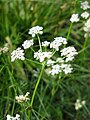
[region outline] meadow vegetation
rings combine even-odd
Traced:
[[[78,0],[0,0],[0,120],[90,120],[90,1]],[[34,30],[31,29],[34,27]]]

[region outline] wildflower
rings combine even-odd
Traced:
[[[16,96],[16,100],[19,102],[25,102],[30,99],[28,97],[29,93],[28,91],[25,95],[22,95]]]
[[[29,47],[33,46],[34,42],[33,43],[33,38],[32,40],[28,40],[24,41],[25,42],[21,45],[25,48],[24,49],[30,48]]]
[[[36,58],[36,60],[40,60],[40,62],[42,62],[46,59],[44,58],[50,58],[52,56],[52,52],[43,52],[39,51],[34,53],[34,58]]]
[[[90,31],[90,17],[86,22],[84,26],[84,31],[86,32],[84,36],[85,37],[86,37],[90,34],[88,34]]]
[[[72,72],[73,68],[72,69],[70,64],[61,64],[61,67],[64,73],[67,74]]]
[[[29,34],[33,35],[31,36],[34,37],[35,37],[36,34],[43,34],[43,30],[42,32],[43,28],[44,27],[36,26],[34,28],[33,26],[30,30],[29,28]]]
[[[15,61],[17,59],[25,60],[24,54],[24,50],[20,49],[22,48],[18,48],[12,52],[11,55],[11,62]]]
[[[61,71],[60,65],[57,64],[52,66],[52,70],[48,72],[50,73],[48,74],[54,75],[60,73]]]
[[[46,41],[44,41],[43,43],[42,41],[42,46],[46,47],[49,46],[50,42]]]
[[[72,14],[71,18],[70,19],[70,20],[72,23],[77,22],[79,21],[78,14]]]
[[[20,120],[20,115],[18,114],[17,113],[15,117],[11,116],[9,114],[6,116],[7,120]]]
[[[67,47],[60,51],[61,52],[61,56],[65,56],[66,58],[66,62],[71,61],[73,60],[75,55],[78,54],[75,48],[70,46],[68,47]]]
[[[81,2],[81,8],[84,10],[88,10],[86,9],[90,8],[89,4],[86,0],[85,2]]]
[[[81,17],[87,19],[89,17],[89,13],[85,11],[85,13],[84,11],[81,15]]]
[[[85,100],[81,101],[80,99],[77,99],[75,105],[75,109],[78,110],[83,107],[84,104],[85,106],[86,101]]]
[[[50,48],[54,48],[57,52],[58,51],[60,46],[63,44],[67,44],[66,38],[61,37],[57,37],[53,39],[55,39],[52,43],[51,41]]]
[[[47,66],[51,66],[56,62],[50,59],[47,61]]]

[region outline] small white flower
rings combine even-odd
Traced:
[[[77,22],[79,21],[78,14],[72,14],[71,18],[70,19],[70,20],[72,23]]]
[[[44,41],[43,43],[42,41],[42,46],[46,47],[49,46],[50,42],[46,41]]]
[[[7,120],[20,120],[20,115],[18,114],[16,114],[16,117],[10,116],[9,114],[6,116]]]
[[[43,34],[43,30],[42,32],[43,28],[44,27],[36,26],[34,28],[33,26],[30,30],[29,28],[29,34],[33,35],[31,36],[34,37],[35,37],[36,34]]]
[[[78,54],[75,48],[70,46],[65,48],[60,51],[61,52],[61,56],[65,56],[66,58],[66,62],[71,61],[75,58],[73,57]]]
[[[24,95],[22,95],[16,96],[16,100],[19,102],[27,102],[25,101],[29,100],[28,95],[31,93],[28,92]]]
[[[61,64],[61,67],[65,74],[71,73],[73,69],[73,67],[72,69],[70,64]]]
[[[17,59],[25,60],[24,54],[24,50],[20,49],[22,48],[18,48],[12,52],[11,55],[11,62],[15,61]]]
[[[84,36],[85,37],[86,37],[90,34],[87,33],[90,33],[90,17],[86,22],[84,26],[84,31],[86,32]]]
[[[82,2],[81,3],[81,8],[84,10],[88,10],[86,9],[90,8],[89,3],[86,1]]]
[[[7,120],[11,120],[12,119],[10,115],[9,114],[6,116]]]
[[[85,106],[86,101],[85,100],[81,101],[80,99],[77,99],[75,105],[75,109],[78,110],[83,107],[84,104]]]
[[[50,48],[54,48],[57,52],[58,51],[60,46],[63,44],[67,44],[67,42],[66,38],[61,37],[57,37],[53,39],[56,39],[54,41],[50,43]]]
[[[85,105],[86,103],[86,101],[84,99],[81,103],[83,104],[81,105]]]
[[[84,31],[86,32],[90,32],[90,17],[85,24]]]
[[[24,49],[30,48],[29,47],[33,46],[34,42],[33,43],[33,38],[32,40],[28,40],[24,41],[25,42],[21,45],[25,48]]]
[[[87,19],[89,17],[89,13],[85,11],[85,13],[84,11],[81,15],[81,17]]]
[[[44,58],[50,58],[52,56],[52,52],[43,52],[39,51],[34,53],[34,58],[36,58],[36,60],[40,60],[40,62],[42,62],[46,59]]]
[[[52,66],[52,70],[48,72],[50,73],[49,74],[53,75],[58,74],[62,71],[61,70],[60,65],[57,64]]]
[[[47,66],[51,66],[56,62],[50,59],[47,61]]]

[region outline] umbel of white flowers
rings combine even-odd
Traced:
[[[80,99],[77,99],[75,103],[75,109],[78,110],[84,106],[86,102],[85,100],[81,101]]]
[[[69,62],[73,60],[75,56],[76,55],[78,54],[76,50],[73,46],[65,47],[64,49],[60,49],[63,48],[62,45],[66,45],[67,43],[67,39],[63,37],[59,36],[61,37],[55,37],[53,41],[52,42],[46,41],[41,42],[40,50],[34,52],[34,57],[37,61],[38,59],[40,63],[41,62],[47,61],[47,67],[50,67],[50,69],[48,73],[52,75],[59,74],[60,72],[64,72],[66,74],[71,73],[73,69],[71,66],[71,64]],[[18,48],[11,53],[11,60],[12,62],[18,59],[25,60],[25,56],[23,55],[25,55],[24,50],[25,49],[27,49],[33,47],[34,43],[34,40],[32,39],[30,40],[25,40],[22,45],[24,49]],[[29,34],[31,34],[34,38],[37,33],[38,35],[43,33],[43,27],[37,26],[35,27],[34,27],[30,29],[29,30]],[[61,55],[58,59],[54,60],[52,58],[53,54],[54,56],[53,51],[56,52],[58,51],[58,53],[59,51]],[[23,100],[25,99],[23,95],[18,97],[17,96],[18,100],[24,101]],[[48,49],[48,51],[46,47],[50,48]],[[42,47],[42,51],[41,49]],[[20,99],[24,99],[22,100]]]
[[[17,96],[16,97],[17,102],[27,102],[25,101],[30,100],[28,97],[28,95],[31,93],[27,92],[25,95],[21,95]]]
[[[6,115],[7,120],[20,120],[20,115],[18,114],[17,113],[15,117],[14,117],[8,114],[7,117]]]

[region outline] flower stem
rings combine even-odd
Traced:
[[[31,106],[32,108],[33,104],[36,92],[41,79],[43,72],[43,71],[45,67],[45,61],[44,64],[43,63],[42,68],[39,76],[34,90],[31,101]]]
[[[38,33],[37,35],[39,43],[40,49],[42,51],[41,43]]]
[[[72,23],[71,21],[70,25],[67,36],[67,41],[68,41],[71,31],[72,27]]]

